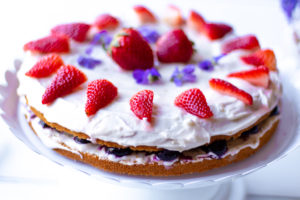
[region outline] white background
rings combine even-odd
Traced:
[[[0,64],[1,83],[3,83],[3,73],[7,68],[12,67],[14,59],[22,56],[22,47],[24,43],[48,34],[50,28],[59,23],[77,21],[92,22],[96,16],[106,10],[120,10],[125,13],[134,4],[144,4],[157,11],[161,10],[170,2],[181,7],[186,14],[190,8],[196,9],[209,20],[223,21],[234,25],[235,30],[239,35],[253,33],[257,35],[263,47],[272,47],[277,55],[280,71],[291,70],[298,62],[296,49],[292,42],[292,37],[287,23],[280,9],[279,1],[263,0],[242,1],[234,0],[217,0],[207,1],[201,0],[153,1],[135,1],[131,0],[123,1],[106,0],[90,1],[65,1],[53,0],[49,1],[15,0],[8,1],[0,0]],[[132,189],[128,189],[99,182],[82,173],[67,167],[62,167],[33,152],[11,134],[1,120],[0,122],[1,127],[0,138],[0,199],[60,199],[64,198],[73,199],[92,199],[96,197],[106,199],[112,199],[126,191],[138,192]],[[284,196],[283,200],[289,197],[300,197],[300,149],[278,162],[266,168],[247,176],[243,179],[248,194],[274,196],[269,199],[275,199],[275,196]],[[109,193],[102,191],[104,187],[112,193],[110,197],[104,196]],[[261,199],[256,196],[251,196],[251,199]]]

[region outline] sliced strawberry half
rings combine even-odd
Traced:
[[[67,37],[58,36],[54,35],[52,35],[33,41],[29,42],[23,46],[25,51],[29,50],[33,52],[42,53],[68,53],[70,50],[69,45],[69,41]]]
[[[78,42],[82,42],[85,41],[87,34],[90,28],[90,26],[89,24],[81,23],[72,23],[68,24],[64,24],[56,26],[50,30],[53,35],[58,35],[65,36],[74,40]]]
[[[198,116],[200,118],[209,118],[213,116],[213,114],[208,105],[206,101],[206,99],[201,90],[197,88],[194,88],[187,90],[182,93],[178,96],[176,98],[174,104],[179,107],[183,109],[187,112],[194,115]]]
[[[142,120],[142,119],[146,118],[148,122],[151,122],[152,113],[153,103],[153,99],[154,95],[153,91],[149,90],[142,90],[135,94],[130,100],[130,108],[133,113],[140,119]]]
[[[109,14],[103,14],[99,16],[98,16],[95,21],[94,24],[98,29],[103,30],[112,30],[116,29],[119,25],[120,24],[119,20],[115,17]]]
[[[189,61],[193,53],[193,50],[192,43],[181,29],[176,29],[166,33],[159,38],[156,44],[157,45],[156,49],[156,53],[159,61],[164,63],[181,62],[185,63]]]
[[[57,71],[64,63],[62,59],[59,55],[55,54],[51,54],[43,57],[27,72],[24,74],[31,77],[40,78],[46,77]]]
[[[256,37],[257,36],[251,35],[245,35],[247,36],[238,37],[230,40],[226,42],[222,45],[222,52],[224,53],[228,53],[235,50],[256,50],[260,48],[259,42],[258,41]]]
[[[132,28],[126,28],[118,32],[111,43],[109,49],[109,53],[114,61],[123,69],[127,70],[144,69],[152,68],[154,62],[154,58],[152,50],[150,46],[146,40],[141,36],[139,32]]]
[[[86,81],[87,79],[86,75],[75,67],[71,65],[66,65],[59,68],[56,75],[49,86],[46,89],[42,97],[42,104],[47,104],[51,103],[56,99],[70,93],[77,87]]]
[[[134,12],[136,13],[139,18],[140,22],[144,24],[145,23],[155,23],[157,21],[155,17],[151,11],[147,8],[143,6],[139,5],[133,7]]]
[[[220,79],[211,79],[209,82],[210,87],[220,93],[226,95],[234,97],[242,101],[246,104],[248,105],[252,105],[253,103],[253,99],[251,95],[243,90],[242,90],[238,88],[232,84],[224,80]]]
[[[166,22],[168,24],[174,27],[177,27],[182,25],[186,22],[185,21],[179,8],[173,5],[169,5],[167,8],[166,15],[164,19]]]
[[[206,23],[203,17],[198,13],[192,10],[193,11],[190,11],[187,21],[187,24],[190,28],[196,30],[194,31],[198,31],[203,32],[204,30],[204,26],[205,28]]]
[[[98,79],[100,80],[95,80],[91,82],[88,84],[87,93],[87,101],[85,105],[85,111],[88,117],[89,116],[95,114],[98,110],[106,106],[112,102],[114,100],[118,93],[118,91],[117,87],[113,85],[110,81],[103,79]]]
[[[259,50],[249,55],[243,56],[242,55],[241,60],[247,64],[253,65],[255,66],[259,66],[263,65],[269,68],[269,70],[273,71],[277,71],[276,64],[276,59],[275,55],[273,51],[269,49],[265,49],[263,50]]]
[[[232,31],[232,27],[226,24],[218,23],[207,23],[204,27],[204,33],[208,39],[209,38],[210,40],[214,40],[222,38],[227,34],[231,32]]]
[[[242,79],[247,81],[254,85],[259,86],[263,86],[261,87],[267,88],[269,84],[270,77],[269,76],[269,70],[267,67],[263,66],[259,66],[259,67],[250,70],[237,72],[229,74],[228,77],[232,77]]]

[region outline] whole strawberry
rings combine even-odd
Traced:
[[[72,39],[78,42],[83,42],[86,38],[88,32],[90,28],[90,26],[89,24],[81,23],[71,23],[69,24],[64,24],[58,25],[51,29],[51,33],[54,35],[59,35],[67,37]]]
[[[153,99],[154,95],[153,91],[149,90],[142,90],[134,95],[130,100],[130,108],[135,115],[140,119],[142,120],[142,119],[146,118],[149,123],[151,120],[153,103]]]
[[[176,29],[171,31],[170,31],[160,37],[157,42],[157,48],[156,53],[159,61],[164,63],[181,62],[185,63],[189,61],[193,53],[193,50],[192,43],[181,29]]]
[[[24,50],[27,51],[27,50],[38,53],[68,53],[70,50],[68,38],[66,37],[59,36],[55,35],[51,35],[34,41],[29,42],[24,45]]]
[[[46,89],[42,97],[42,104],[47,104],[51,103],[56,99],[70,93],[74,89],[86,81],[87,79],[86,75],[75,67],[71,65],[67,65],[59,68],[56,75],[49,86]]]
[[[114,100],[118,93],[118,89],[109,81],[104,79],[99,79],[101,80],[95,80],[91,82],[88,84],[87,93],[87,101],[85,105],[85,111],[88,117],[89,116],[95,114],[98,110],[106,106]]]
[[[154,63],[153,53],[151,48],[145,39],[141,36],[139,32],[132,28],[124,28],[116,35],[111,43],[108,51],[112,58],[122,69],[126,70],[145,69],[152,68]]]
[[[56,71],[64,64],[62,59],[59,55],[55,54],[51,54],[43,57],[27,72],[24,74],[31,77],[40,78],[46,77],[50,75]]]
[[[187,90],[182,93],[178,96],[176,98],[174,104],[175,102],[175,105],[183,109],[187,112],[191,114],[195,115],[200,118],[209,118],[213,116],[213,114],[208,105],[206,101],[206,99],[201,90],[197,88],[193,88],[188,90]]]

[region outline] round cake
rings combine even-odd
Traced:
[[[197,173],[223,166],[249,157],[267,142],[275,131],[280,118],[278,107],[281,95],[281,86],[274,53],[271,49],[261,47],[255,34],[237,36],[229,24],[211,22],[192,9],[185,19],[178,7],[172,5],[167,8],[164,17],[158,17],[145,6],[134,6],[132,12],[122,18],[108,14],[100,14],[92,24],[78,22],[58,25],[52,28],[48,36],[24,44],[25,57],[18,73],[19,86],[18,92],[24,108],[24,113],[32,129],[46,146],[69,158],[86,163],[105,171],[134,175],[167,176]]]

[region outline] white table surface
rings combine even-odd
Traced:
[[[265,0],[242,1],[234,0],[222,1],[218,0],[206,1],[188,0],[182,1],[178,0],[168,1],[151,1],[153,2],[128,0],[126,2],[113,0],[107,1],[61,1],[57,0],[45,1],[35,1],[31,0],[23,1],[12,0],[0,2],[0,53],[1,63],[0,72],[1,76],[0,83],[3,83],[3,74],[5,70],[13,65],[13,60],[21,55],[23,43],[46,34],[51,27],[59,23],[79,20],[90,22],[105,9],[109,10],[117,5],[121,8],[127,8],[136,3],[149,5],[149,7],[159,9],[171,2],[176,5],[181,5],[186,12],[190,8],[196,8],[208,19],[228,22],[235,25],[235,29],[238,34],[256,33],[263,47],[273,47],[278,58],[278,63],[281,71],[290,70],[296,70],[298,65],[297,52],[292,43],[291,33],[277,1]],[[63,167],[33,152],[9,132],[5,123],[0,121],[1,132],[0,137],[0,197],[4,199],[60,199],[64,198],[73,199],[91,198],[120,199],[124,193],[129,191],[139,192],[135,190],[102,183],[82,173],[68,167]],[[261,170],[243,178],[248,195],[248,199],[288,199],[288,197],[300,198],[300,148],[283,159]],[[300,92],[300,79],[297,85]],[[294,78],[300,75],[298,70]],[[109,197],[102,195],[110,193]]]

